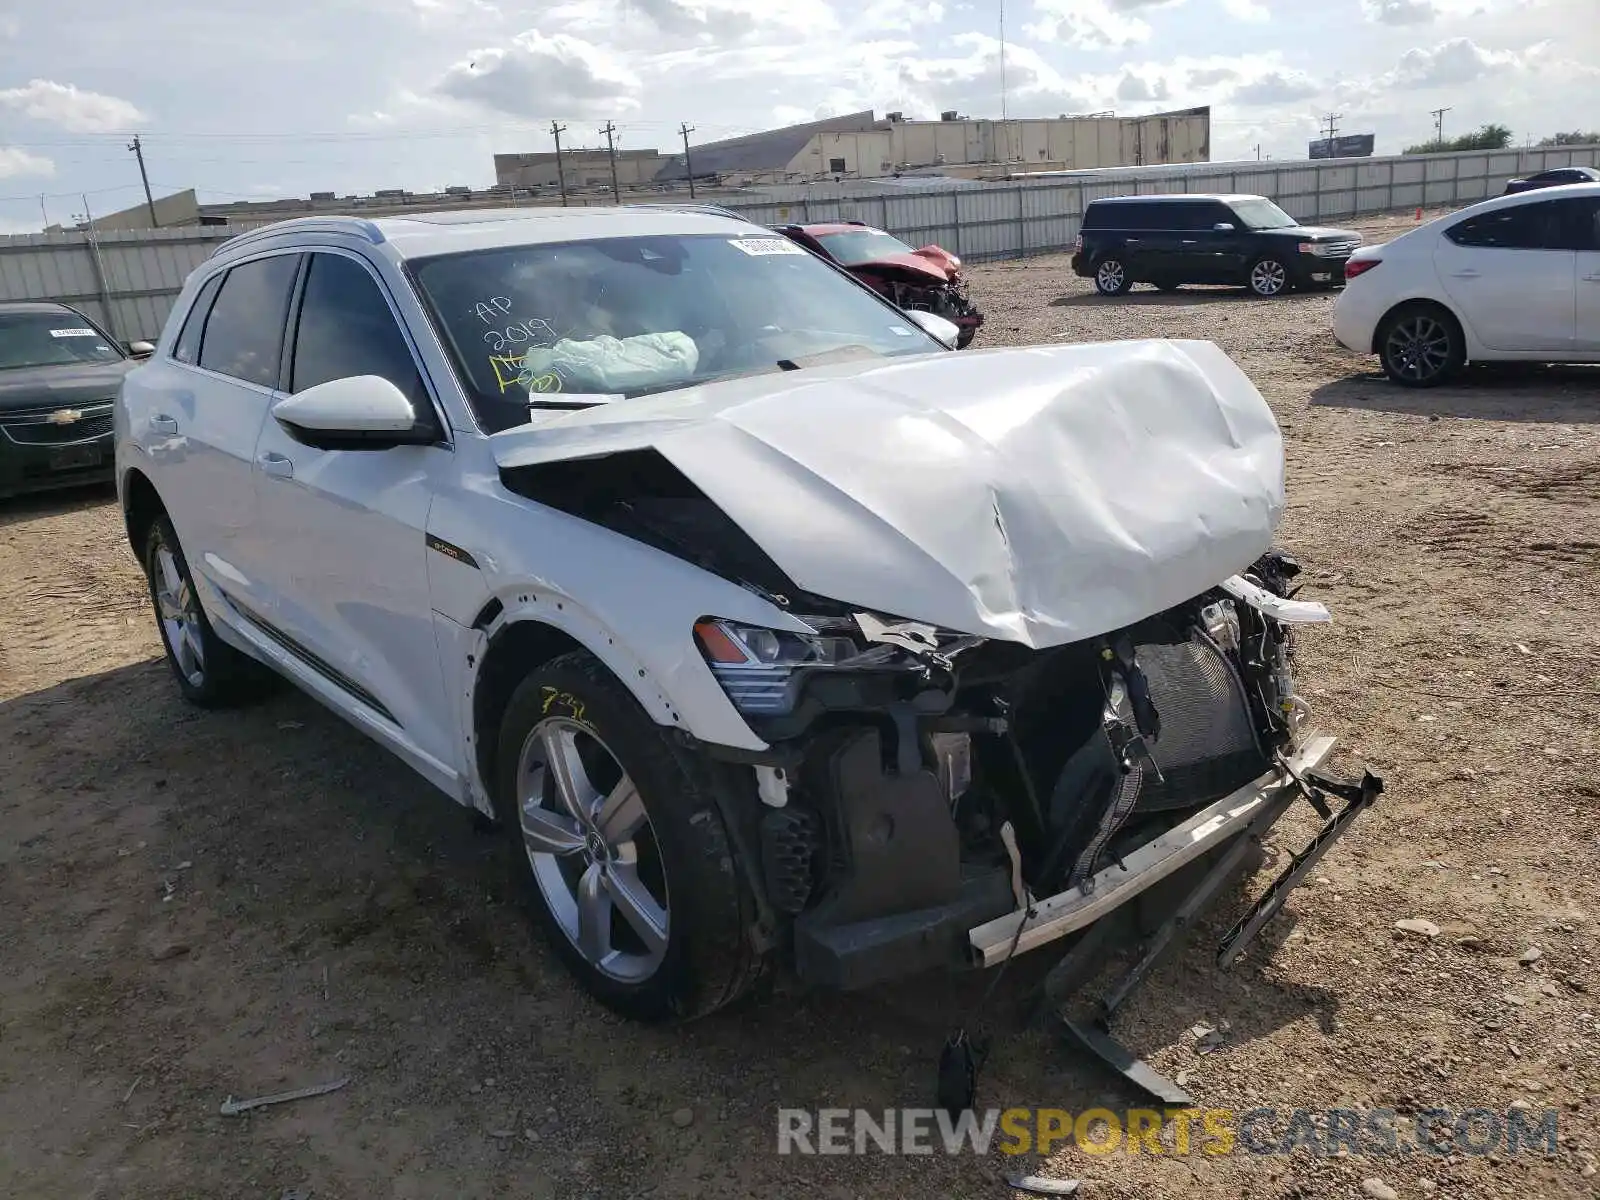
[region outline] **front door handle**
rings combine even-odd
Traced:
[[[1456,271],[1451,273],[1453,277],[1466,279],[1479,277],[1480,272],[1474,269],[1465,269],[1467,270]]]
[[[157,414],[149,417],[149,427],[153,432],[175,436],[178,432],[178,424],[175,418],[162,414]]]
[[[1183,245],[1193,245],[1197,244],[1197,239],[1183,239],[1181,243]]]
[[[1596,272],[1583,276],[1584,281],[1595,283],[1600,283],[1600,272]]]
[[[286,479],[294,477],[294,463],[288,458],[274,452],[269,452],[261,455],[257,461],[264,474],[276,478]]]

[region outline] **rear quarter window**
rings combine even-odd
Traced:
[[[202,286],[184,321],[183,327],[173,347],[172,356],[176,361],[192,365],[197,363],[205,321],[226,272],[222,272],[214,276]]]

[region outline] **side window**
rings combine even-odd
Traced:
[[[1211,206],[1205,202],[1195,201],[1173,201],[1160,207],[1165,218],[1164,227],[1171,230],[1186,232],[1192,232],[1207,229],[1214,223],[1210,216]]]
[[[359,263],[342,255],[323,253],[313,255],[303,293],[293,356],[290,390],[295,393],[331,380],[360,375],[375,375],[390,380],[423,412],[428,412],[426,394],[413,356],[376,281]]]
[[[173,358],[180,363],[193,364],[197,361],[201,339],[208,314],[226,273],[222,272],[214,276],[204,284],[190,309],[172,352]]]
[[[1464,220],[1446,231],[1446,236],[1459,245],[1475,248],[1541,249],[1560,249],[1563,241],[1557,205],[1553,201],[1504,208]]]
[[[290,291],[299,261],[299,255],[284,254],[245,263],[229,270],[205,324],[199,359],[199,366],[260,386],[275,387],[278,381],[283,333]]]
[[[1559,245],[1563,248],[1585,252],[1600,252],[1600,200],[1585,197],[1568,199],[1555,202],[1559,211],[1561,232]]]

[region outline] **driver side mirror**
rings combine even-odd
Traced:
[[[271,407],[274,418],[298,441],[318,449],[379,450],[405,445],[428,445],[438,439],[432,420],[420,420],[412,403],[392,381],[378,376],[364,375],[330,380],[279,400]]]
[[[142,340],[135,340],[125,343],[124,349],[130,357],[139,360],[147,359],[154,353],[155,347],[152,343]]]
[[[948,350],[956,349],[960,334],[960,329],[956,324],[941,316],[922,310],[903,310],[906,316],[923,331],[931,336]]]
[[[1216,232],[1227,233],[1236,231],[1236,226],[1230,222],[1219,222],[1214,224],[1213,229]]]

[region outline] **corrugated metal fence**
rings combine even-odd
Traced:
[[[159,332],[188,274],[238,230],[193,227],[184,229],[101,232],[91,238],[85,233],[18,235],[0,239],[0,300],[48,299],[68,303],[84,311],[121,340],[153,339]]]
[[[738,197],[717,201],[763,223],[859,220],[888,230],[915,246],[935,242],[971,261],[1006,258],[1068,249],[1077,235],[1085,205],[1095,199],[1122,195],[1182,192],[1255,194],[1270,197],[1298,220],[1320,222],[1383,212],[1462,205],[1500,194],[1509,179],[1561,165],[1600,166],[1600,145],[1497,152],[1476,152],[1277,164],[1238,163],[1120,169],[1039,178],[1032,181],[896,195],[840,195],[831,190],[812,195],[761,202]]]
[[[707,197],[764,224],[856,219],[884,228],[914,245],[937,243],[974,262],[1057,251],[1071,247],[1088,201],[1116,195],[1182,192],[1236,192],[1270,196],[1295,218],[1311,222],[1346,219],[1364,214],[1459,205],[1499,194],[1508,179],[1561,165],[1600,166],[1600,145],[1278,164],[1239,163],[1121,169],[1034,178],[1030,181],[884,194],[881,189],[852,193],[849,184],[796,188],[780,199],[742,195]],[[0,299],[58,299],[79,305],[123,340],[156,337],[186,275],[239,227],[101,233],[92,241],[82,233],[0,237]]]

